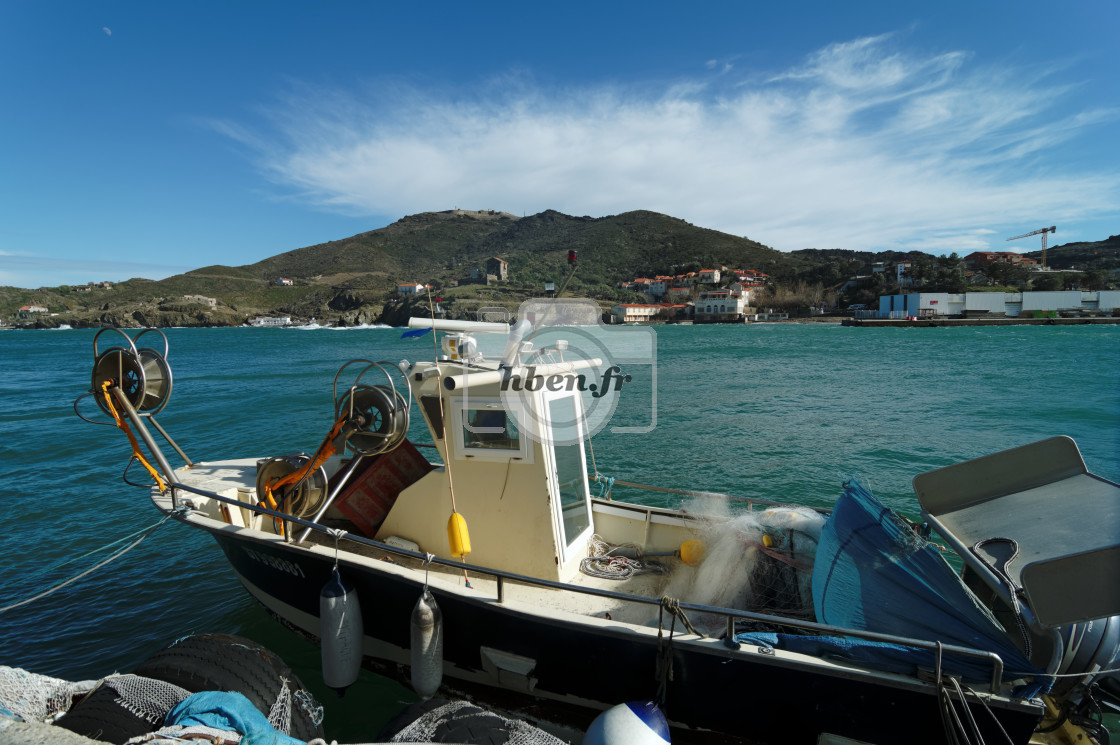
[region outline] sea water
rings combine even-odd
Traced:
[[[819,505],[831,504],[845,479],[858,475],[885,503],[913,517],[919,513],[910,480],[920,472],[1060,434],[1075,438],[1091,471],[1120,482],[1120,326],[1044,326],[866,329],[827,324],[656,327],[656,365],[634,367],[634,381],[620,391],[616,417],[628,424],[657,422],[649,433],[617,432],[607,425],[592,441],[596,469],[619,480]],[[0,663],[77,681],[130,670],[155,651],[189,633],[221,632],[245,635],[280,653],[325,705],[327,733],[341,741],[371,740],[382,723],[417,697],[403,686],[365,671],[343,700],[322,686],[317,648],[279,626],[241,588],[214,542],[204,534],[169,521],[116,560],[49,596],[0,614]],[[160,522],[144,490],[121,479],[131,448],[115,427],[83,423],[74,413],[74,401],[91,386],[94,330],[20,331],[0,334],[0,609],[91,569],[136,538],[96,551]],[[432,359],[432,336],[402,341],[399,329],[169,328],[172,394],[158,420],[194,460],[275,455],[316,448],[333,421],[332,380],[340,365],[353,358],[394,361]],[[687,497],[615,487],[615,498],[677,506]],[[105,420],[88,397],[77,405],[82,414]],[[416,441],[431,441],[417,416],[410,434]],[[101,351],[121,337],[109,330],[98,339]],[[134,465],[128,480],[146,482],[144,470]]]

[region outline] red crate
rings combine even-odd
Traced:
[[[376,457],[339,496],[335,503],[341,512],[348,518],[367,536],[373,537],[401,492],[434,468],[407,439],[396,449]]]

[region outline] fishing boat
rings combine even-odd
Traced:
[[[156,420],[172,392],[166,335],[152,328],[100,350],[96,335],[90,392],[102,420],[126,430],[137,462],[151,473],[150,499],[158,510],[215,538],[245,589],[278,619],[324,646],[324,675],[343,688],[358,664],[409,678],[424,697],[448,686],[561,709],[579,723],[623,702],[655,701],[682,742],[710,736],[755,743],[894,743],[1088,741],[1106,737],[1098,715],[1120,705],[1120,485],[1090,473],[1072,439],[1056,437],[915,476],[922,521],[897,516],[854,480],[829,510],[648,485],[698,497],[679,509],[620,501],[588,436],[606,415],[595,410],[625,382],[607,326],[579,350],[572,339],[595,336],[584,327],[564,326],[571,313],[535,308],[513,325],[413,318],[410,333],[442,336],[428,362],[350,360],[335,374],[330,428],[306,451],[193,462]],[[427,448],[409,440],[410,421],[419,414],[431,439]],[[168,448],[185,463],[171,466]]]

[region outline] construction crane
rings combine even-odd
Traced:
[[[1021,235],[1006,239],[1009,241],[1015,240],[1036,235],[1041,235],[1041,259],[1040,263],[1042,268],[1046,269],[1047,234],[1056,232],[1056,226],[1040,229]]]

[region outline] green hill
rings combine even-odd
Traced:
[[[525,298],[543,295],[545,281],[561,285],[568,273],[567,255],[570,248],[579,251],[579,267],[568,286],[568,295],[597,299],[605,306],[621,301],[642,302],[642,297],[618,286],[637,277],[674,274],[722,266],[763,271],[782,287],[828,286],[868,268],[872,263],[927,255],[810,249],[785,254],[750,239],[699,227],[674,217],[642,210],[599,218],[569,216],[552,210],[525,217],[492,210],[452,210],[409,215],[384,228],[283,253],[244,267],[208,266],[162,280],[132,279],[109,287],[24,289],[0,286],[0,318],[13,319],[21,305],[47,306],[51,315],[35,319],[40,326],[233,325],[261,316],[288,316],[334,323],[402,322],[412,313],[427,312],[396,297],[397,283],[430,283],[443,298],[449,317],[468,317],[481,305],[501,305],[513,309]],[[1048,262],[1059,269],[1062,262],[1079,269],[1120,267],[1120,236],[1103,241],[1051,247]],[[492,256],[508,261],[509,279],[496,285],[467,284],[472,272]],[[279,286],[279,278],[291,279],[292,285]],[[451,288],[454,279],[463,285]]]
[[[10,319],[21,305],[38,304],[59,315],[44,325],[228,325],[261,315],[286,315],[347,323],[393,320],[407,311],[394,296],[397,283],[430,283],[451,300],[450,312],[470,313],[476,306],[501,304],[514,308],[524,298],[542,294],[544,281],[562,282],[568,271],[567,251],[579,250],[579,270],[569,285],[570,293],[610,302],[640,298],[617,288],[619,282],[643,275],[721,264],[744,268],[772,267],[790,262],[786,255],[748,239],[698,227],[668,216],[642,210],[601,218],[567,216],[551,210],[521,219],[506,212],[452,210],[407,216],[389,226],[343,239],[289,251],[245,267],[210,266],[158,281],[134,279],[108,287],[75,292],[70,288],[0,289],[0,314]],[[510,277],[498,286],[468,285],[450,290],[451,280],[465,280],[491,256],[508,261]],[[189,301],[192,296],[217,300],[213,306]],[[292,280],[292,286],[277,286],[280,277]]]

